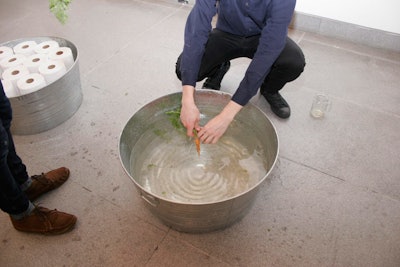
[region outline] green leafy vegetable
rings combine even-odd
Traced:
[[[157,165],[150,163],[152,164],[150,164],[146,167],[149,169],[157,167]]]
[[[167,130],[156,129],[152,132],[154,132],[154,134],[162,138],[164,137],[167,132],[165,131]]]
[[[176,108],[172,110],[166,112],[164,113],[168,115],[170,121],[174,127],[175,129],[180,130],[185,128],[181,122],[180,117],[181,108],[180,106]]]
[[[49,9],[62,24],[65,24],[68,18],[68,16],[66,12],[68,8],[68,7],[72,0],[49,0]]]
[[[183,130],[185,129],[180,119],[181,107],[181,106],[178,107],[172,110],[165,112],[169,117],[169,119],[174,128],[178,130]],[[193,129],[194,139],[195,144],[198,155],[200,156],[200,146],[201,142],[197,134],[197,130],[195,129]]]

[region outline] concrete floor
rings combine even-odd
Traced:
[[[76,114],[60,126],[36,135],[15,136],[16,148],[32,175],[60,166],[71,168],[71,178],[65,185],[41,198],[38,203],[49,208],[55,208],[78,215],[78,223],[73,231],[64,235],[49,237],[18,232],[12,226],[6,214],[0,213],[0,266],[339,266],[400,266],[400,90],[400,54],[293,30],[289,33],[303,49],[307,60],[306,70],[299,79],[287,85],[282,92],[292,107],[292,116],[287,120],[281,120],[274,116],[263,98],[253,99],[275,124],[280,140],[279,159],[269,182],[264,184],[249,214],[239,222],[224,230],[205,234],[184,234],[168,228],[149,212],[120,164],[118,148],[119,136],[128,119],[143,105],[163,95],[179,91],[181,86],[174,73],[175,60],[182,48],[184,22],[191,8],[170,0],[98,0],[72,1],[67,24],[62,26],[48,11],[47,1],[27,0],[0,0],[0,43],[31,36],[58,36],[69,40],[77,46],[80,54],[80,70],[84,100]],[[232,60],[232,66],[222,83],[222,90],[233,94],[247,66],[248,59]],[[309,114],[313,96],[322,92],[328,94],[332,102],[331,110],[323,120],[314,120]]]

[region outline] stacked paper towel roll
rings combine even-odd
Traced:
[[[38,44],[34,41],[24,41],[26,42],[22,42],[13,47],[14,53],[17,54],[21,54],[27,56],[29,56],[35,53],[35,51],[34,50],[37,45]]]
[[[4,58],[13,54],[13,52],[12,48],[4,46],[0,46],[0,60],[4,59]]]
[[[13,51],[12,48],[3,46],[0,46],[0,62],[5,58],[10,56],[13,55]],[[0,76],[2,75],[3,69],[0,65]]]
[[[62,61],[65,65],[68,70],[73,65],[74,61],[72,53],[72,50],[68,47],[59,47],[61,48],[56,48],[52,49],[49,53],[49,60]]]
[[[13,54],[13,52],[12,48],[3,46],[0,46],[0,62],[7,57],[12,56]],[[3,69],[0,64],[0,76],[2,75]]]
[[[17,66],[22,65],[26,58],[26,56],[18,54],[14,54],[7,56],[0,61],[0,66],[2,69],[4,71],[9,68]]]
[[[12,67],[5,70],[2,75],[3,79],[6,80],[11,81],[11,82],[15,88],[19,88],[17,86],[17,82],[18,80],[26,75],[30,74],[29,73],[28,69],[24,66],[23,65],[19,65],[19,66]]]
[[[3,87],[5,93],[8,98],[19,96],[20,94],[16,87],[15,88],[10,80],[1,80]]]
[[[73,66],[74,60],[72,50],[68,47],[61,47],[57,41],[51,40],[45,41],[38,44],[34,41],[28,41],[21,42],[12,47],[0,46],[0,75],[5,92],[8,97],[13,97],[34,92],[59,79]]]
[[[43,76],[48,84],[49,84],[57,80],[63,76],[66,72],[67,71],[65,65],[62,61],[58,61],[50,60],[44,64],[40,65],[39,69],[39,73]]]
[[[46,54],[33,54],[26,59],[23,64],[26,66],[31,73],[38,73],[39,71],[39,66],[46,63],[48,60],[48,55]]]
[[[59,46],[58,42],[51,40],[47,41],[45,41],[40,43],[35,47],[34,51],[38,54],[48,54],[52,49],[59,48]]]
[[[37,73],[32,73],[27,75],[26,75],[22,78],[17,81],[17,86],[21,94],[22,95],[34,92],[46,86],[46,82],[44,78],[41,74]]]

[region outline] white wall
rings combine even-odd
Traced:
[[[380,30],[400,34],[400,0],[297,0],[296,11],[303,13],[331,19],[354,24]]]

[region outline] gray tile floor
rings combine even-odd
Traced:
[[[400,266],[400,90],[400,54],[293,30],[289,33],[303,49],[307,60],[306,70],[298,80],[286,86],[282,93],[292,106],[292,117],[288,120],[280,120],[273,116],[264,98],[253,98],[275,124],[280,140],[279,159],[269,182],[264,184],[253,207],[245,218],[227,229],[207,234],[185,234],[169,229],[150,213],[138,195],[134,185],[124,172],[119,161],[118,144],[120,134],[127,120],[143,105],[163,95],[181,90],[174,73],[174,63],[183,45],[182,38],[185,19],[191,8],[170,0],[96,0],[72,1],[67,25],[60,25],[48,11],[47,1],[26,0],[20,1],[0,0],[0,43],[30,36],[57,36],[70,40],[78,47],[84,101],[73,117],[58,127],[36,135],[15,136],[17,150],[33,175],[65,164],[72,170],[71,178],[64,186],[40,199],[42,205],[76,214],[78,218],[76,229],[65,235],[50,237],[21,233],[13,229],[6,214],[0,213],[0,266],[380,266]],[[248,59],[235,59],[222,84],[222,90],[233,93],[247,67]],[[313,94],[327,93],[332,101],[331,110],[323,120],[314,120],[309,114]]]

